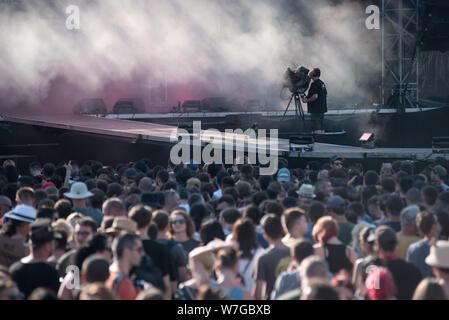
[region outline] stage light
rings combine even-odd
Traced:
[[[449,153],[449,136],[439,136],[435,137],[432,137],[432,152],[435,153]]]
[[[375,144],[374,135],[373,133],[363,133],[359,140],[361,147],[366,148],[372,149],[375,148]]]
[[[293,152],[313,151],[314,147],[314,139],[313,135],[309,134],[301,134],[303,135],[298,135],[289,137],[290,151]]]

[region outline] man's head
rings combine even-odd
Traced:
[[[51,225],[51,221],[48,219],[37,219],[32,223],[30,224],[29,231],[29,236],[32,248],[34,254],[40,251],[40,255],[48,258],[53,252],[55,248],[54,240],[56,236]]]
[[[308,282],[312,279],[317,278],[325,280],[327,279],[329,271],[328,265],[326,261],[320,257],[316,255],[312,255],[304,259],[301,264],[299,268],[300,277],[301,281],[301,286],[306,286]]]
[[[220,218],[219,220],[223,227],[229,230],[232,230],[234,224],[240,217],[241,219],[241,213],[235,208],[227,208],[220,212]]]
[[[346,209],[346,205],[345,201],[342,197],[338,196],[333,196],[328,199],[326,203],[326,207],[329,213],[334,215],[337,216],[344,216]]]
[[[282,221],[285,233],[289,233],[293,238],[299,238],[307,234],[308,230],[308,226],[306,217],[305,212],[300,208],[296,207],[285,210],[282,216]]]
[[[438,182],[439,182],[446,177],[447,173],[447,169],[440,165],[437,165],[431,168],[431,181]]]
[[[404,208],[404,204],[403,199],[396,195],[391,195],[387,198],[386,205],[386,211],[388,218],[397,217],[395,218],[400,217],[401,210]]]
[[[154,190],[153,183],[152,179],[148,177],[144,177],[139,181],[139,185],[138,186],[142,192],[151,192]]]
[[[137,205],[132,208],[129,213],[129,218],[136,222],[137,226],[138,230],[147,228],[150,226],[152,217],[152,212],[150,207],[142,205]]]
[[[438,192],[437,188],[432,185],[425,185],[421,190],[421,194],[425,204],[426,205],[430,207],[434,206],[438,197]]]
[[[326,214],[326,208],[324,204],[318,201],[312,201],[308,207],[308,215],[311,223],[314,224],[318,221],[319,217],[320,218]]]
[[[367,240],[370,241],[375,241],[374,250],[380,253],[388,254],[393,253],[395,249],[398,242],[397,237],[395,231],[391,227],[383,225],[376,228],[373,234],[370,235]]]
[[[120,198],[110,198],[103,203],[102,210],[104,216],[111,216],[115,217],[120,216],[127,216],[127,212],[125,206]]]
[[[141,240],[137,234],[131,233],[123,233],[114,239],[112,245],[112,249],[114,260],[119,261],[123,261],[129,264],[130,267],[137,266],[140,264],[141,260],[144,255],[144,251]]]
[[[81,272],[86,281],[90,283],[99,282],[104,283],[109,277],[109,261],[102,256],[97,254],[95,254],[88,257],[83,263]]]
[[[312,80],[316,80],[320,78],[321,74],[321,72],[319,68],[314,68],[310,71],[309,76]]]
[[[75,242],[79,247],[85,245],[89,237],[93,235],[97,230],[97,226],[96,221],[89,217],[84,217],[76,222],[74,230],[75,238]]]
[[[441,227],[435,214],[432,213],[427,211],[422,211],[420,212],[419,212],[416,219],[416,223],[419,231],[425,236],[429,238],[434,238],[438,239],[439,235],[441,231]]]
[[[34,200],[34,191],[32,188],[28,187],[22,187],[17,190],[15,200],[17,204],[23,204],[31,206],[33,206]]]
[[[166,211],[160,210],[156,210],[158,211],[153,212],[152,217],[153,222],[155,223],[159,232],[165,232],[168,230],[169,224],[169,215]]]
[[[6,212],[10,211],[12,207],[12,203],[10,199],[8,197],[1,195],[0,196],[0,217],[2,217]]]
[[[171,190],[165,192],[164,196],[165,198],[165,207],[167,211],[171,211],[176,207],[178,206],[180,199],[179,195],[175,190],[171,189]]]
[[[415,205],[411,205],[411,206],[406,207],[401,211],[400,216],[401,222],[401,226],[403,229],[407,229],[411,233],[416,233],[416,220],[417,216],[420,211],[420,210],[419,206]]]
[[[42,167],[40,163],[36,162],[32,162],[29,166],[29,169],[31,176],[39,176],[41,175]]]
[[[281,221],[279,217],[273,214],[266,214],[261,220],[261,224],[263,231],[263,233],[268,242],[273,242],[282,238],[284,234],[283,235],[282,225]]]
[[[291,248],[291,256],[294,261],[299,265],[301,264],[303,260],[310,256],[314,255],[314,250],[313,246],[309,241],[304,239],[300,239],[295,242],[295,243]]]

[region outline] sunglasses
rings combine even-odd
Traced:
[[[171,223],[174,224],[178,223],[181,224],[185,223],[185,219],[179,219],[175,220],[171,220]]]

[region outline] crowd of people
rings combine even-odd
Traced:
[[[14,299],[45,300],[254,300],[445,300],[449,298],[449,210],[448,161],[442,158],[426,162],[399,161],[383,164],[380,170],[366,170],[361,163],[347,164],[342,157],[335,156],[325,162],[309,162],[305,168],[291,168],[286,159],[279,159],[279,169],[274,176],[259,175],[259,167],[248,163],[234,166],[185,164],[162,167],[145,159],[112,167],[92,160],[81,164],[72,161],[57,164],[32,162],[26,172],[19,172],[13,160],[5,160],[0,168],[0,300]]]

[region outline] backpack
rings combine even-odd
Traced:
[[[163,291],[165,291],[165,286],[162,278],[162,274],[160,270],[156,265],[149,255],[145,255],[142,259],[140,266],[134,267],[131,271],[132,278],[136,281],[142,280],[153,285],[154,286]]]

